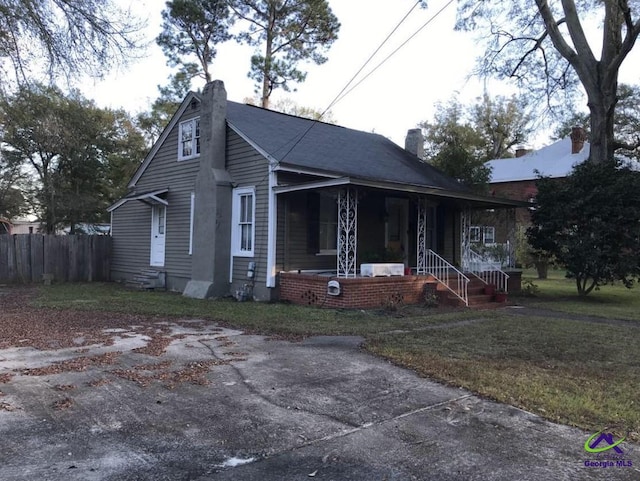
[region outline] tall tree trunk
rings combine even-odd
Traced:
[[[48,170],[48,163],[45,163],[41,176],[42,186],[44,194],[42,197],[46,203],[43,207],[44,213],[44,229],[46,234],[54,234],[55,216],[55,193]]]
[[[549,36],[558,52],[571,64],[579,78],[587,95],[591,117],[590,148],[589,162],[603,162],[612,158],[615,150],[614,127],[614,112],[617,101],[617,93],[619,69],[622,63],[632,49],[640,31],[640,23],[632,24],[631,18],[626,18],[624,13],[629,13],[627,1],[607,0],[602,2],[605,10],[603,25],[602,49],[599,61],[595,56],[586,37],[574,0],[562,0],[564,19],[572,44],[566,41],[559,27],[559,21],[555,18],[547,0],[535,0]]]
[[[265,57],[263,75],[262,100],[262,108],[268,108],[272,88],[271,83],[272,82],[271,75],[271,65],[273,53],[272,51],[273,47],[273,31],[275,27],[276,10],[277,6],[275,3],[270,2],[268,8],[268,26],[266,34]]]
[[[614,142],[614,116],[617,99],[616,93],[617,89],[617,81],[608,81],[607,85],[599,84],[600,91],[595,94],[590,94],[588,104],[590,112],[590,146],[589,161],[594,162],[602,162],[613,159],[615,149]]]

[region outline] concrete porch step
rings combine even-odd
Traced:
[[[143,290],[166,289],[166,273],[161,271],[150,269],[144,269],[138,274],[134,275],[132,279],[128,279],[125,283],[125,286],[132,289]]]
[[[133,279],[125,281],[125,287],[129,289],[136,290],[150,290],[154,289],[154,285],[151,283],[149,283]]]
[[[468,307],[476,309],[492,309],[504,305],[504,303],[497,303],[493,301],[493,295],[484,293],[485,283],[478,279],[471,278],[467,287]],[[464,307],[465,305],[463,301],[453,293],[449,289],[442,281],[437,285],[436,290],[442,303],[451,306],[455,306]],[[452,283],[457,285],[457,279]],[[457,292],[456,286],[452,289]]]
[[[141,276],[144,276],[148,278],[152,278],[156,279],[160,277],[160,275],[165,273],[163,273],[157,270],[151,269],[143,269],[140,273]]]

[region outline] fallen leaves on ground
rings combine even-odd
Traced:
[[[64,398],[53,403],[52,407],[57,410],[61,410],[66,409],[72,406],[73,404],[73,400],[69,398]]]
[[[57,374],[64,372],[84,371],[91,366],[102,366],[115,364],[121,352],[117,351],[94,356],[85,356],[62,361],[56,362],[44,367],[25,369],[21,370],[22,375],[41,376]]]
[[[17,408],[8,403],[2,402],[0,402],[0,411],[15,411]]]
[[[145,345],[131,349],[135,354],[161,357],[174,340],[186,338],[186,334],[173,334],[172,328],[177,325],[195,331],[222,332],[221,328],[213,328],[204,321],[167,321],[156,317],[94,311],[78,311],[62,309],[37,309],[29,304],[38,291],[32,287],[12,287],[4,289],[1,299],[0,316],[0,348],[31,348],[41,350],[53,350],[73,348],[76,354],[85,354],[90,350],[88,346],[112,346],[115,339],[137,337],[146,340]],[[210,382],[207,376],[212,367],[246,360],[247,354],[242,352],[225,352],[225,359],[211,359],[189,362],[181,366],[173,366],[171,359],[123,367],[123,351],[113,351],[98,355],[84,355],[39,367],[14,370],[20,374],[30,376],[47,376],[70,372],[85,372],[94,367],[100,377],[82,382],[84,386],[96,388],[111,383],[118,377],[134,382],[141,387],[146,387],[156,380],[170,390],[182,383],[206,385]],[[220,347],[230,347],[236,345],[227,336],[215,337],[203,337],[200,341],[217,341]],[[73,405],[73,400],[67,397],[53,403],[53,409],[67,409]],[[57,384],[52,387],[57,391],[68,392],[78,389],[75,384]],[[8,383],[15,377],[14,373],[3,373],[0,377],[0,383]],[[1,403],[0,410],[14,410],[8,403]]]
[[[76,386],[72,384],[67,384],[69,385],[56,385],[54,388],[59,391],[70,391],[76,389]]]

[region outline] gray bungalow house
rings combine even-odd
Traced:
[[[418,158],[423,145],[419,130],[411,130],[404,150],[385,137],[228,101],[222,81],[208,83],[201,94],[189,93],[129,183],[129,194],[111,206],[113,247],[112,280],[127,280],[150,270],[161,274],[167,288],[195,298],[233,295],[239,299],[284,300],[330,306],[363,307],[389,302],[389,292],[406,303],[418,297],[427,279],[440,281],[468,305],[469,276],[463,263],[468,229],[465,215],[472,209],[514,208],[513,201],[476,195],[454,180]],[[362,277],[379,272],[371,268],[382,264],[384,274],[400,274],[392,277]]]

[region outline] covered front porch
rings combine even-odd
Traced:
[[[293,303],[343,308],[368,308],[422,303],[433,298],[454,299],[456,303],[467,306],[475,302],[473,297],[483,290],[483,285],[492,284],[506,292],[509,288],[509,275],[495,262],[481,262],[480,254],[473,251],[471,242],[473,213],[493,209],[509,209],[514,206],[507,200],[487,198],[464,192],[444,192],[433,189],[405,186],[401,189],[383,185],[355,185],[347,179],[328,181],[278,188],[278,227],[277,262],[279,269],[279,298]]]

